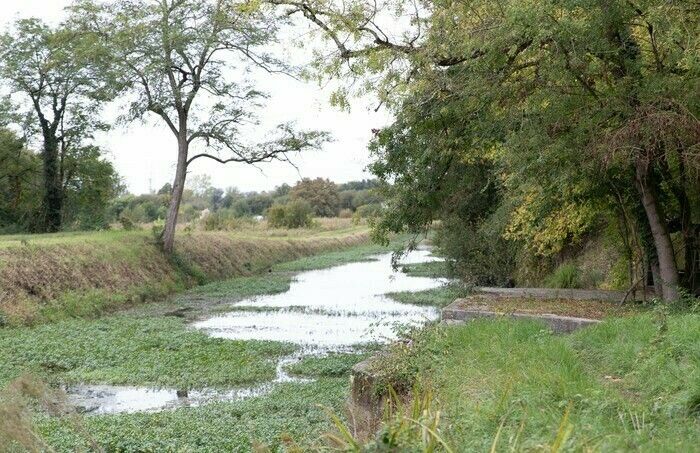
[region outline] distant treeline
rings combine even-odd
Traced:
[[[364,217],[376,215],[381,209],[382,199],[376,190],[378,182],[371,180],[366,180],[337,184],[327,179],[302,179],[293,186],[283,184],[270,191],[256,192],[242,192],[234,187],[223,189],[212,186],[209,177],[205,175],[193,176],[184,192],[180,218],[182,224],[206,217],[210,217],[208,225],[213,229],[225,228],[215,223],[228,220],[267,215],[268,210],[274,206],[285,206],[292,202],[302,202],[307,206],[308,216],[327,217],[350,217],[354,215]],[[119,222],[128,228],[132,225],[154,222],[165,218],[172,188],[168,182],[155,193],[138,195],[126,194],[111,200],[107,208],[107,217],[110,222]]]
[[[219,220],[263,216],[275,205],[285,206],[291,201],[303,202],[309,216],[330,217],[372,216],[380,211],[382,200],[376,190],[377,180],[354,181],[338,184],[326,179],[303,179],[293,186],[283,184],[270,191],[256,192],[243,192],[233,187],[223,189],[212,186],[209,176],[199,175],[192,178],[183,194],[180,222],[191,222],[208,214]],[[101,157],[100,150],[92,145],[62,154],[60,161],[63,230],[92,230],[107,229],[117,222],[129,228],[138,224],[154,222],[165,219],[172,190],[171,184],[166,184],[155,193],[138,195],[126,193],[118,175],[111,163]],[[43,230],[42,208],[43,172],[40,154],[28,148],[24,140],[10,129],[0,129],[0,234],[38,232]]]

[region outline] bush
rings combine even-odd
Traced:
[[[339,212],[338,217],[343,218],[351,218],[353,215],[353,213],[351,209],[350,209],[344,208],[346,209],[343,209]]]
[[[436,230],[434,241],[440,251],[455,263],[455,273],[463,278],[468,284],[483,286],[501,286],[510,287],[514,285],[513,276],[515,265],[515,244],[504,239],[497,229],[482,228],[471,225],[466,225],[458,220],[452,218],[444,221]]]
[[[382,208],[380,204],[376,203],[371,203],[373,204],[368,204],[362,205],[358,207],[355,213],[356,216],[362,218],[372,218],[377,217],[381,214]]]
[[[555,288],[582,288],[581,279],[581,273],[578,267],[573,264],[568,263],[559,266],[547,280],[547,286]]]
[[[289,202],[284,205],[274,205],[267,210],[267,221],[270,226],[276,228],[297,228],[310,227],[313,222],[313,210],[310,204],[303,200],[298,199]]]
[[[122,227],[125,231],[131,231],[137,229],[137,225],[136,224],[129,216],[125,215],[121,215],[118,220]]]

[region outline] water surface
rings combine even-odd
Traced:
[[[164,410],[188,406],[196,406],[218,401],[232,401],[266,394],[280,383],[309,381],[288,375],[284,369],[289,365],[310,355],[321,355],[337,351],[349,351],[366,343],[387,342],[396,338],[396,326],[415,325],[438,318],[438,310],[433,307],[402,304],[387,297],[385,293],[407,291],[420,291],[438,287],[445,282],[441,279],[409,276],[391,268],[391,254],[381,254],[371,261],[346,264],[327,269],[304,272],[295,276],[288,291],[281,294],[258,296],[232,304],[231,311],[194,323],[193,328],[202,330],[214,337],[239,340],[265,340],[295,343],[301,347],[294,354],[280,359],[277,365],[277,375],[274,380],[251,387],[222,390],[212,389],[189,390],[186,396],[174,389],[125,386],[91,385],[74,386],[66,389],[70,402],[84,412],[97,414]],[[429,250],[417,250],[404,257],[402,264],[436,261]]]

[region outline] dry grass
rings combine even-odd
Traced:
[[[277,263],[321,252],[339,249],[368,242],[367,230],[356,227],[331,229],[299,230],[296,237],[269,237],[275,230],[181,233],[177,239],[175,259],[164,256],[147,232],[108,232],[77,234],[0,237],[0,324],[28,324],[55,317],[96,315],[108,310],[143,301],[164,296],[177,290],[209,281],[251,274],[264,270]]]
[[[460,307],[506,313],[514,313],[512,312],[539,314],[549,314],[594,319],[602,319],[613,316],[623,316],[638,313],[641,309],[639,305],[627,304],[621,305],[615,302],[588,300],[547,300],[531,298],[499,297],[488,295],[474,295],[457,301]]]
[[[0,390],[0,451],[29,451],[34,452],[47,451],[48,447],[37,433],[32,420],[33,407],[37,406],[51,413],[60,413],[60,397],[52,390],[39,380],[26,374],[14,380],[6,387]]]

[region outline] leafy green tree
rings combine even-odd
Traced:
[[[35,228],[39,226],[34,224],[34,220],[37,216],[39,209],[38,201],[41,195],[37,189],[39,182],[37,176],[40,170],[40,163],[36,156],[26,149],[24,141],[9,129],[4,128],[0,130],[0,232],[15,232]]]
[[[313,209],[316,216],[329,217],[337,216],[340,209],[340,199],[338,190],[336,184],[327,179],[319,178],[313,179],[305,178],[300,181],[291,189],[290,194],[292,200],[303,200],[309,203]]]
[[[266,52],[265,47],[275,41],[279,23],[267,5],[255,2],[222,0],[120,0],[106,5],[84,0],[73,7],[73,16],[102,39],[103,49],[112,55],[109,66],[117,85],[130,92],[132,101],[127,119],[132,120],[154,116],[166,125],[177,142],[176,152],[177,162],[171,199],[162,239],[164,252],[172,252],[179,209],[182,199],[188,167],[198,159],[210,159],[221,163],[236,162],[251,164],[276,160],[288,161],[288,153],[318,146],[325,138],[324,134],[316,132],[295,132],[290,125],[284,124],[268,135],[270,140],[249,146],[241,141],[240,126],[255,122],[254,112],[264,95],[245,81],[232,80],[229,76],[234,68],[240,75],[253,65],[272,72],[286,70],[282,64]],[[205,145],[208,149],[189,153],[198,143]]]
[[[92,63],[95,58],[93,43],[89,37],[79,33],[69,23],[51,27],[36,19],[24,19],[16,22],[13,29],[0,37],[0,72],[13,94],[21,95],[23,106],[28,106],[22,122],[30,137],[39,136],[43,143],[41,157],[43,167],[42,230],[47,232],[60,231],[65,197],[63,189],[66,156],[83,145],[83,141],[95,131],[106,127],[94,113],[101,98],[105,96],[103,80]]]
[[[76,229],[86,230],[107,228],[110,220],[108,210],[110,201],[121,194],[123,187],[119,178],[111,162],[103,159],[100,149],[93,145],[70,150],[63,158],[62,166],[64,170],[63,181],[64,206],[62,223]]]
[[[700,246],[697,195],[700,191],[697,151],[700,141],[700,66],[697,57],[700,46],[700,10],[691,3],[660,0],[588,0],[581,2],[523,2],[518,0],[457,2],[441,0],[426,2],[419,7],[407,2],[391,1],[381,3],[359,0],[339,4],[328,0],[276,1],[313,22],[337,49],[336,58],[316,61],[324,75],[365,79],[360,91],[373,91],[388,105],[398,111],[429,105],[431,117],[448,117],[431,125],[412,115],[421,145],[406,147],[416,160],[439,163],[453,156],[468,164],[493,159],[505,192],[503,204],[507,210],[506,237],[524,242],[531,252],[545,256],[586,235],[599,216],[614,211],[624,212],[627,223],[639,238],[648,238],[646,256],[664,301],[679,298],[679,286],[693,287]],[[434,187],[414,172],[415,180],[395,202],[415,201],[417,213],[407,218],[395,217],[393,228],[417,228],[453,200],[441,197],[442,181],[434,178]],[[389,33],[387,28],[400,23],[410,27],[403,33]],[[346,103],[344,90],[333,98],[338,105]],[[674,247],[672,236],[682,237],[682,247]],[[685,266],[682,279],[678,267]]]

